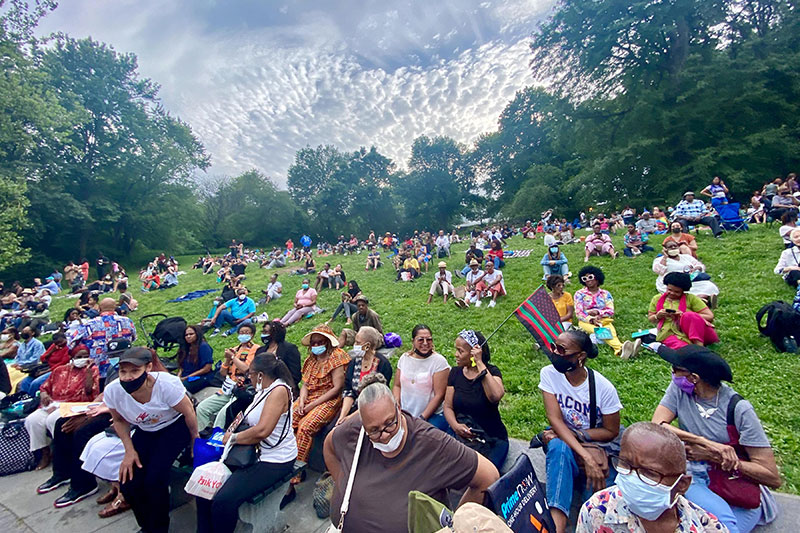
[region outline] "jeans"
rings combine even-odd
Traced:
[[[92,418],[84,425],[72,433],[66,433],[62,431],[63,424],[67,422],[68,418],[63,418],[57,421],[53,437],[53,451],[52,460],[54,477],[71,480],[70,488],[81,494],[88,492],[98,484],[94,475],[82,469],[82,464],[79,458],[88,441],[111,425],[111,414],[103,414]]]
[[[225,483],[218,491],[211,501],[204,498],[196,498],[198,533],[229,533],[235,530],[238,520],[238,512],[240,505],[271,486],[289,474],[293,470],[294,461],[283,463],[259,462],[254,465],[241,469],[235,470]]]
[[[221,311],[214,324],[215,329],[219,329],[226,324],[234,326],[233,330],[234,329],[238,330],[238,326],[235,322],[236,318],[227,310]]]
[[[442,412],[431,416],[427,420],[428,423],[440,430],[451,435],[455,434],[454,433],[445,418]]]
[[[498,257],[494,257],[493,260],[495,269],[501,269],[505,266],[505,262],[501,259]]]
[[[565,276],[569,272],[569,268],[567,263],[565,263],[560,266],[556,265],[542,265],[543,269],[543,280],[547,280],[548,277],[552,275],[558,275]]]
[[[337,307],[332,315],[331,320],[336,319],[340,312],[344,311],[346,318],[350,319],[353,313],[357,311],[357,306],[349,302],[341,302]]]
[[[141,468],[134,466],[133,478],[121,484],[121,490],[126,500],[131,506],[140,529],[148,533],[168,533],[170,520],[169,511],[170,504],[169,485],[172,464],[181,452],[189,445],[190,435],[184,419],[180,417],[166,427],[154,432],[137,430],[132,436],[133,445],[142,464]]]
[[[19,390],[27,393],[32,396],[35,396],[41,386],[49,377],[51,373],[48,372],[34,379],[29,376],[24,378],[18,385]]]
[[[643,246],[639,247],[640,252],[646,252],[653,251],[655,250],[651,247],[647,245],[641,245]],[[628,257],[633,257],[633,254],[632,249],[626,246],[623,250],[623,253]]]
[[[689,224],[696,225],[700,224],[707,225],[711,229],[714,236],[719,235],[722,231],[719,225],[717,218],[712,216],[706,216],[699,219],[689,221],[685,219],[678,219],[678,222],[682,225],[684,233],[688,233],[689,229],[688,228]]]
[[[509,441],[507,440],[498,440],[495,446],[492,448],[487,457],[495,466],[500,471],[507,457],[509,448]]]
[[[546,497],[550,506],[560,510],[569,516],[576,480],[585,485],[585,477],[580,470],[573,451],[566,443],[558,438],[549,441],[546,457]],[[581,501],[586,501],[594,493],[593,489],[584,487],[582,492]],[[606,487],[612,484],[617,472],[609,465],[609,473],[606,483]]]
[[[728,529],[730,533],[749,533],[757,525],[762,513],[761,508],[747,509],[731,506],[719,496],[708,488],[709,478],[705,472],[692,472],[692,482],[685,495],[688,500],[716,516]]]

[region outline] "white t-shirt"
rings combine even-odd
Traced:
[[[435,280],[438,281],[446,281],[450,284],[452,285],[452,273],[448,270],[446,270],[443,276],[438,270],[435,274]]]
[[[590,407],[589,381],[588,376],[578,387],[574,387],[570,384],[565,375],[557,371],[552,365],[541,368],[539,389],[555,396],[561,409],[564,422],[573,429],[581,430],[590,429],[590,419],[589,415]],[[597,423],[598,427],[602,425],[602,415],[609,415],[619,412],[623,407],[619,399],[617,391],[611,382],[595,370],[596,399],[598,412]]]
[[[260,455],[259,460],[264,462],[275,463],[283,463],[295,460],[298,454],[296,439],[292,429],[291,410],[291,401],[290,408],[280,416],[275,427],[269,436],[259,444]],[[251,405],[259,401],[257,406],[253,409],[249,407],[245,410],[247,423],[252,427],[256,426],[260,419],[266,400],[265,396],[269,394],[273,389],[278,388],[273,394],[285,394],[288,386],[283,380],[277,379],[267,388],[256,394]],[[282,442],[280,439],[285,427],[286,432]]]
[[[477,279],[484,275],[484,271],[480,269],[474,272],[471,270],[467,273],[466,278],[467,282],[473,284],[475,283]]]
[[[404,353],[400,358],[397,367],[400,372],[401,396],[401,407],[415,417],[421,415],[434,395],[433,380],[433,375],[441,371],[450,369],[447,359],[436,351],[424,359],[419,359]],[[444,410],[441,404],[433,414],[438,414]]]
[[[146,404],[141,404],[123,389],[118,378],[106,387],[104,393],[104,402],[107,406],[116,411],[128,422],[143,431],[152,432],[157,431],[169,425],[182,415],[174,407],[186,396],[186,390],[179,377],[165,372],[153,372],[149,374],[156,379],[150,399]]]
[[[791,244],[790,233],[797,227],[795,226],[782,225],[779,230],[779,234],[785,244]]]
[[[269,293],[277,293],[278,289],[282,289],[282,285],[280,281],[276,281],[276,282],[268,284],[267,291]]]

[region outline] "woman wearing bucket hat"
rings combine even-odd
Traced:
[[[686,494],[687,499],[718,517],[734,533],[747,533],[760,523],[767,523],[775,518],[777,510],[776,503],[766,487],[777,488],[782,484],[771,446],[753,406],[722,381],[732,382],[732,374],[729,365],[721,356],[702,346],[688,345],[676,350],[657,343],[654,347],[662,358],[672,365],[672,380],[652,418],[652,422],[662,424],[677,435],[685,444],[689,461],[687,471],[692,477],[692,483]],[[726,490],[732,482],[736,483],[733,491]],[[749,492],[751,496],[745,501],[740,497]],[[670,425],[676,418],[679,423],[678,428]]]
[[[350,361],[349,354],[338,347],[339,340],[327,324],[319,324],[301,339],[302,345],[309,347],[309,354],[302,367],[302,384],[299,397],[293,404],[292,426],[296,433],[298,453],[297,460],[307,462],[315,435],[336,417],[342,405],[342,394],[345,382],[345,370]],[[290,487],[281,504],[283,507],[295,498],[294,486],[302,481],[302,476],[292,478]]]
[[[429,297],[426,303],[431,304],[434,295],[439,294],[443,294],[443,301],[446,305],[448,297],[448,294],[453,294],[454,289],[452,283],[452,273],[447,270],[447,263],[441,260],[438,264],[438,272],[434,274],[434,278],[429,291]]]

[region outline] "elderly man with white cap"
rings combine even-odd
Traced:
[[[722,232],[717,218],[711,215],[704,202],[695,199],[694,191],[686,191],[683,196],[683,200],[676,205],[673,215],[674,220],[680,222],[683,227],[684,231],[688,231],[688,226],[701,224],[709,226],[713,233],[714,237],[719,237]]]
[[[452,283],[452,273],[447,270],[447,263],[441,260],[438,264],[438,272],[434,273],[434,278],[429,291],[429,297],[426,303],[431,304],[434,294],[443,294],[443,301],[446,305],[448,297],[448,294],[452,294],[454,290]]]

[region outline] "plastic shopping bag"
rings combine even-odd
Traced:
[[[193,472],[184,489],[187,494],[206,499],[210,501],[232,474],[229,468],[225,466],[224,462],[231,445],[226,445],[221,460],[207,463],[196,468]]]

